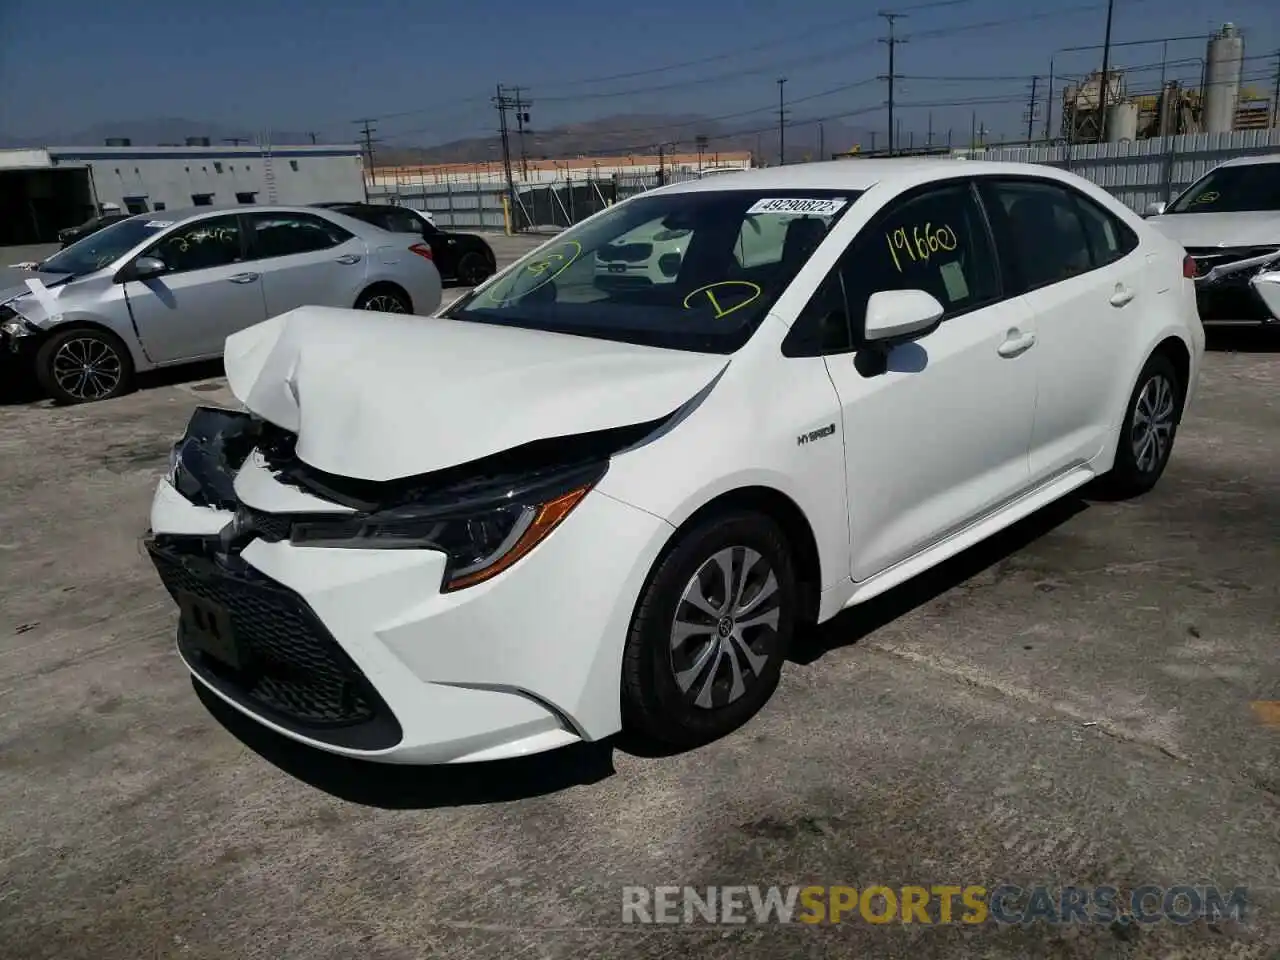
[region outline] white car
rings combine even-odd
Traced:
[[[1230,160],[1207,173],[1170,204],[1156,203],[1147,208],[1148,222],[1185,247],[1197,265],[1196,283],[1201,317],[1206,322],[1238,322],[1272,324],[1280,320],[1280,153]]]
[[[880,594],[1098,478],[1124,496],[1149,490],[1165,470],[1205,347],[1184,251],[1100,189],[1068,173],[1029,164],[868,161],[789,166],[675,185],[629,199],[560,234],[433,318],[400,318],[305,307],[228,338],[224,361],[231,388],[248,412],[198,411],[155,493],[148,546],[161,578],[179,604],[178,650],[195,677],[220,698],[282,735],[337,754],[408,764],[512,758],[630,729],[673,744],[700,744],[740,726],[770,699],[797,630]],[[595,285],[595,252],[652,221],[690,234],[677,277],[667,284],[602,291]],[[743,267],[734,251],[745,220],[762,215],[790,217],[771,259]]]

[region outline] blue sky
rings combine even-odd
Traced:
[[[931,111],[936,134],[950,128],[967,141],[972,114],[993,134],[1025,132],[1025,102],[1032,74],[1046,75],[1055,49],[1102,43],[1106,4],[1091,0],[1070,7],[1044,0],[952,0],[922,8],[920,0],[887,5],[826,0],[654,0],[630,5],[599,0],[438,2],[415,0],[218,0],[214,3],[62,0],[53,7],[38,0],[0,0],[0,132],[30,137],[110,121],[179,117],[258,129],[317,131],[323,140],[352,140],[357,117],[375,116],[378,136],[390,142],[432,143],[491,132],[497,117],[488,100],[499,82],[527,87],[535,129],[620,113],[738,114],[730,122],[746,126],[775,124],[779,76],[787,76],[786,92],[796,122],[866,110],[842,123],[884,131],[884,85],[872,78],[887,71],[879,8],[907,11],[897,30],[909,41],[897,49],[902,129],[923,137]],[[1280,32],[1274,0],[1117,0],[1113,39],[1118,42],[1207,35],[1229,19],[1246,31],[1245,76],[1270,93]],[[1158,87],[1162,45],[1118,47],[1114,59],[1119,66],[1148,66],[1130,82],[1147,90]],[[1171,41],[1169,76],[1198,80],[1204,40]],[[1100,66],[1101,50],[1058,53],[1056,72],[1080,74]],[[788,137],[817,137],[811,123]]]

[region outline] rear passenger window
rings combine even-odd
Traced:
[[[1071,190],[1081,216],[1091,252],[1093,267],[1102,267],[1118,260],[1134,250],[1138,244],[1138,237],[1127,225],[1088,198]]]
[[[1091,240],[1075,192],[1057,184],[1043,181],[1016,181],[982,180],[980,188],[1003,252],[1009,265],[1015,290],[1019,292],[1034,289],[1071,278],[1095,268]],[[1108,242],[1103,227],[1095,223],[1092,228],[1098,232],[1098,242],[1105,246]],[[1113,236],[1117,246],[1120,238]]]

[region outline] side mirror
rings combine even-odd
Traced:
[[[1150,203],[1146,208],[1144,216],[1149,217],[1158,216],[1163,215],[1167,207],[1167,203],[1160,201]]]
[[[167,269],[167,265],[161,260],[155,257],[141,256],[119,270],[114,280],[121,283],[133,280],[137,281],[144,280],[163,274]]]
[[[925,291],[916,289],[878,291],[870,297],[866,309],[864,335],[868,342],[888,348],[898,344],[912,341],[927,335],[937,328],[945,311],[937,299]]]

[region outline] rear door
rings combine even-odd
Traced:
[[[1038,347],[1036,353],[1038,392],[1030,452],[1031,481],[1037,483],[1092,460],[1107,444],[1117,414],[1127,399],[1133,372],[1133,345],[1144,327],[1140,319],[1159,293],[1135,232],[1089,198],[1064,183],[1038,178],[981,178],[979,187],[996,235],[1009,289],[1018,292],[1037,321]]]
[[[179,226],[160,238],[140,255],[160,258],[168,268],[164,274],[144,281],[131,281],[124,284],[129,310],[148,355],[159,364],[221,355],[226,336],[267,318],[262,283],[247,261],[242,223],[235,213],[209,217]]]
[[[243,215],[249,224],[251,267],[261,274],[268,318],[304,305],[352,308],[362,288],[367,269],[365,243],[349,231],[322,216],[305,213],[276,213],[264,212]]]

